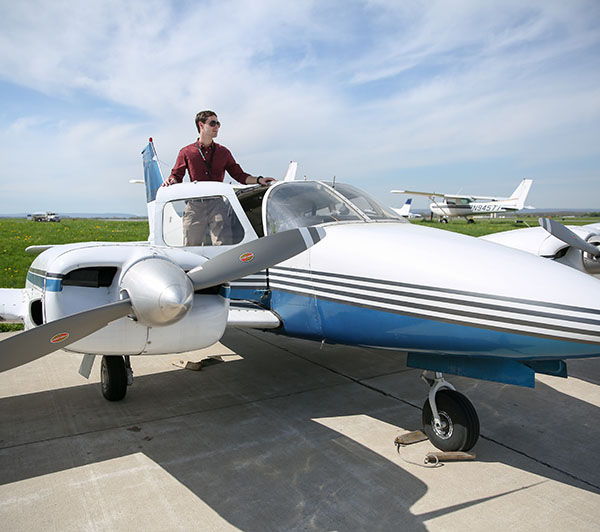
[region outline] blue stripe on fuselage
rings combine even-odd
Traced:
[[[62,289],[62,279],[57,277],[51,277],[47,276],[47,272],[44,272],[40,270],[36,270],[30,269],[27,275],[27,280],[36,286],[47,291],[54,292],[60,292]]]
[[[505,357],[524,360],[533,359],[563,359],[573,357],[600,356],[599,347],[595,345],[557,340],[457,324],[415,317],[301,295],[277,290],[272,291],[271,309],[280,316],[286,333],[295,336],[349,345],[369,346],[402,350],[486,357]]]

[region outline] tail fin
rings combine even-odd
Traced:
[[[297,162],[291,161],[289,165],[286,173],[283,179],[283,181],[293,181],[295,180],[298,164]]]
[[[519,210],[523,209],[525,205],[526,199],[533,182],[533,180],[529,179],[524,179],[515,190],[510,197],[515,202],[516,209]]]
[[[158,161],[152,138],[150,138],[147,146],[142,150],[142,154],[147,203],[155,200],[157,191],[164,181],[164,179]]]
[[[404,217],[408,217],[410,214],[411,204],[412,202],[412,198],[408,198],[405,203],[402,207],[401,209],[397,210],[398,214],[399,214]]]

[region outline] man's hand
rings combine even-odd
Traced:
[[[256,183],[263,186],[268,186],[277,181],[275,178],[269,177],[260,176],[256,177]]]

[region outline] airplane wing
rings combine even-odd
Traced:
[[[25,289],[18,289],[2,288],[0,291],[0,322],[6,321],[11,322],[22,322],[24,317],[28,311],[29,298]]]
[[[428,192],[421,191],[403,190],[391,190],[391,193],[398,194],[409,194],[420,195],[430,197],[440,197],[444,198],[449,197],[455,198],[460,197],[468,197],[466,196],[459,196],[446,194],[442,193]]]
[[[504,198],[484,197],[480,196],[464,195],[456,194],[440,193],[420,191],[404,190],[392,190],[391,193],[402,194],[413,194],[417,195],[426,196],[430,198],[438,197],[439,198],[462,199],[469,201],[472,201],[476,199],[489,199],[487,200],[506,199]]]

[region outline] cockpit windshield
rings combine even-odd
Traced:
[[[333,188],[349,200],[372,220],[381,220],[406,221],[403,217],[365,192],[348,184],[340,183],[327,183]]]
[[[365,221],[360,213],[348,203],[334,193],[326,186],[317,182],[290,182],[274,187],[268,193],[266,209],[267,233],[271,234],[294,228],[311,226],[330,222],[351,221]]]

